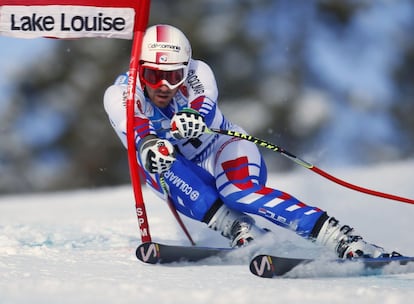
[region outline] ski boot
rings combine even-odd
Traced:
[[[360,236],[355,234],[354,229],[347,225],[340,225],[338,220],[332,217],[326,219],[319,231],[314,243],[322,245],[334,250],[338,257],[343,259],[362,258],[368,258],[389,257],[400,256],[397,252],[387,253],[383,248],[373,244],[368,243]]]
[[[224,205],[222,205],[212,217],[207,224],[209,228],[218,231],[220,231],[222,235],[230,240],[230,245],[232,248],[243,247],[255,239],[263,235],[266,231],[256,226],[254,219],[250,216],[241,212],[233,210]]]

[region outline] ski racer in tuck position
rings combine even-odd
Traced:
[[[276,225],[292,230],[302,237],[324,246],[333,251],[339,258],[391,256],[395,253],[388,253],[378,246],[368,243],[349,226],[342,224],[336,219],[317,207],[309,206],[286,192],[266,186],[267,173],[264,161],[257,147],[254,143],[225,135],[209,133],[209,128],[225,129],[245,133],[242,128],[226,119],[217,105],[218,91],[214,74],[208,65],[202,61],[193,59],[191,46],[185,35],[178,29],[169,25],[155,25],[147,29],[143,39],[139,71],[140,84],[137,88],[135,99],[135,133],[138,162],[145,172],[146,182],[159,196],[164,197],[164,188],[168,189],[168,195],[179,212],[191,218],[205,223],[210,228],[219,232],[230,241],[231,247],[241,247],[264,234],[265,230],[258,227],[250,214],[259,215]],[[104,106],[113,127],[125,147],[127,146],[126,133],[126,110],[127,74],[122,74],[116,79],[115,83],[106,90],[104,97]],[[160,186],[163,181],[167,187]]]

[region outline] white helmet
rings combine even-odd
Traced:
[[[187,77],[189,62],[191,58],[191,46],[185,35],[178,29],[169,25],[155,25],[147,29],[143,37],[140,64],[140,77],[142,82],[153,87],[157,87],[164,84],[168,86],[172,89],[177,87],[183,83]],[[176,74],[172,75],[175,70]]]

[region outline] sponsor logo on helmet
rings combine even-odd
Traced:
[[[162,51],[168,50],[176,52],[180,52],[181,51],[181,47],[179,45],[175,45],[167,43],[162,43],[156,42],[158,43],[152,43],[148,44],[148,48],[153,50],[155,51],[160,50],[164,50]]]
[[[162,63],[164,63],[168,61],[168,56],[167,55],[163,55],[159,57],[159,61]]]

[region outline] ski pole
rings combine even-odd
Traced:
[[[328,173],[308,162],[298,157],[284,149],[268,141],[246,134],[235,131],[211,128],[207,130],[207,133],[214,133],[226,135],[245,140],[252,142],[259,146],[281,154],[297,164],[314,172],[327,179],[347,188],[364,193],[370,195],[410,204],[414,204],[414,200],[407,198],[394,195],[373,190],[355,185],[338,178]]]
[[[163,175],[161,175],[160,178],[160,183],[164,193],[165,194],[167,203],[177,222],[188,239],[192,246],[195,246],[196,244],[192,238],[191,235],[188,230],[177,211],[169,195],[168,194],[168,189]]]

